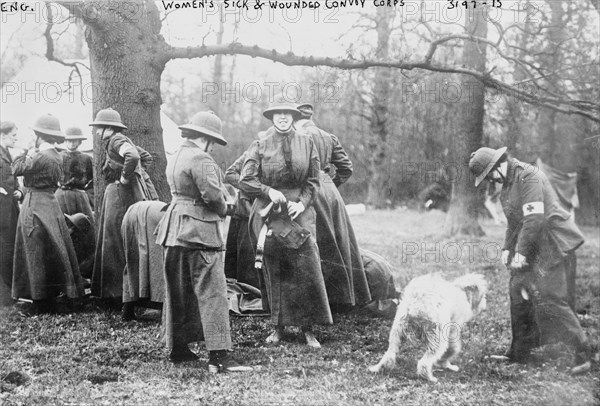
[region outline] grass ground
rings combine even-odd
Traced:
[[[420,213],[408,210],[370,211],[352,219],[361,245],[386,257],[395,266],[397,282],[430,272],[441,272],[450,277],[471,271],[482,272],[491,284],[487,311],[475,321],[464,335],[464,348],[457,360],[460,372],[435,372],[440,382],[431,384],[417,378],[414,370],[422,349],[410,344],[403,348],[398,368],[391,373],[372,375],[365,368],[377,362],[386,348],[391,320],[352,315],[336,315],[333,326],[318,328],[317,335],[324,348],[314,351],[303,345],[300,332],[290,332],[284,345],[266,347],[263,343],[271,328],[267,319],[256,317],[231,317],[236,357],[256,368],[250,374],[208,375],[206,353],[199,347],[200,361],[174,365],[166,361],[167,351],[161,343],[159,320],[151,315],[138,322],[122,322],[117,313],[101,311],[91,304],[78,313],[24,317],[13,309],[0,310],[0,403],[4,405],[21,404],[131,404],[148,405],[181,404],[308,405],[481,405],[600,405],[600,379],[596,363],[591,373],[576,378],[567,374],[573,354],[563,345],[547,346],[536,352],[536,359],[529,365],[498,364],[486,358],[491,354],[502,354],[510,343],[510,332],[507,287],[508,274],[495,258],[504,228],[484,222],[487,235],[479,240],[439,239],[444,217],[440,212]],[[597,342],[599,338],[600,291],[599,268],[600,244],[599,229],[584,229],[588,241],[578,252],[578,307],[586,312],[581,321],[590,338]]]

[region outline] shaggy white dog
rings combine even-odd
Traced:
[[[368,368],[372,373],[393,368],[396,364],[396,360],[403,340],[419,338],[427,344],[427,351],[417,364],[417,375],[433,382],[438,381],[432,374],[432,369],[435,364],[440,367],[454,371],[459,371],[458,367],[450,363],[451,359],[459,353],[461,348],[461,331],[465,323],[469,321],[486,307],[486,299],[487,283],[481,274],[467,274],[451,282],[445,280],[437,275],[427,275],[418,277],[410,281],[404,291],[403,297],[398,307],[390,334],[388,349],[378,364]]]

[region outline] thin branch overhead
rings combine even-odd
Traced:
[[[54,25],[54,18],[52,8],[50,3],[46,3],[47,18],[47,22],[44,34],[46,41],[46,57],[49,61],[53,61],[72,68],[74,69],[69,76],[69,90],[71,89],[71,85],[70,85],[73,74],[76,73],[79,80],[79,90],[83,88],[83,79],[80,66],[89,70],[89,67],[79,62],[67,62],[55,56],[54,41],[52,34],[52,29]],[[83,97],[82,90],[81,90],[80,95],[81,101],[84,102]]]
[[[511,85],[482,72],[461,66],[436,64],[433,60],[433,56],[437,47],[446,42],[453,40],[476,40],[487,43],[497,49],[497,44],[491,41],[466,35],[454,35],[449,37],[440,38],[432,43],[424,59],[419,61],[362,59],[362,60],[307,56],[298,56],[291,52],[281,53],[273,49],[269,50],[256,45],[251,46],[235,43],[220,45],[193,47],[167,47],[159,59],[164,63],[174,58],[199,58],[217,55],[245,55],[255,58],[263,58],[291,66],[324,66],[347,70],[375,68],[391,68],[403,70],[421,69],[430,71],[468,75],[480,81],[487,87],[525,102],[549,108],[561,113],[579,115],[600,123],[600,102],[590,102],[585,104],[563,97],[535,91],[518,86]]]

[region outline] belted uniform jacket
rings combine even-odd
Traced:
[[[509,158],[507,176],[501,194],[501,202],[508,222],[503,249],[517,252],[526,257],[529,263],[537,263],[542,267],[554,265],[570,252],[579,247],[584,241],[584,237],[575,223],[572,215],[562,208],[557,195],[545,174],[537,167]]]
[[[157,230],[157,244],[165,246],[177,246],[201,249],[223,249],[224,243],[221,227],[221,222],[227,211],[226,192],[223,183],[220,169],[212,157],[191,141],[185,140],[167,166],[166,174],[173,200],[159,224]]]
[[[311,120],[304,119],[297,122],[298,127],[303,131],[311,135],[316,145],[319,155],[321,170],[330,175],[336,187],[338,187],[349,179],[353,172],[352,163],[336,136],[321,129]],[[332,165],[336,168],[334,173],[331,168]]]

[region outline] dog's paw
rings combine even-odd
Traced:
[[[438,381],[438,379],[432,375],[428,376],[425,374],[419,374],[419,376],[423,379],[428,381],[432,383],[437,383]]]
[[[435,365],[439,368],[448,370],[456,372],[457,372],[461,369],[456,365],[452,364],[448,362],[444,362],[442,363],[438,363]]]
[[[380,372],[381,368],[379,365],[375,365],[368,367],[368,370],[373,373],[376,373]]]

